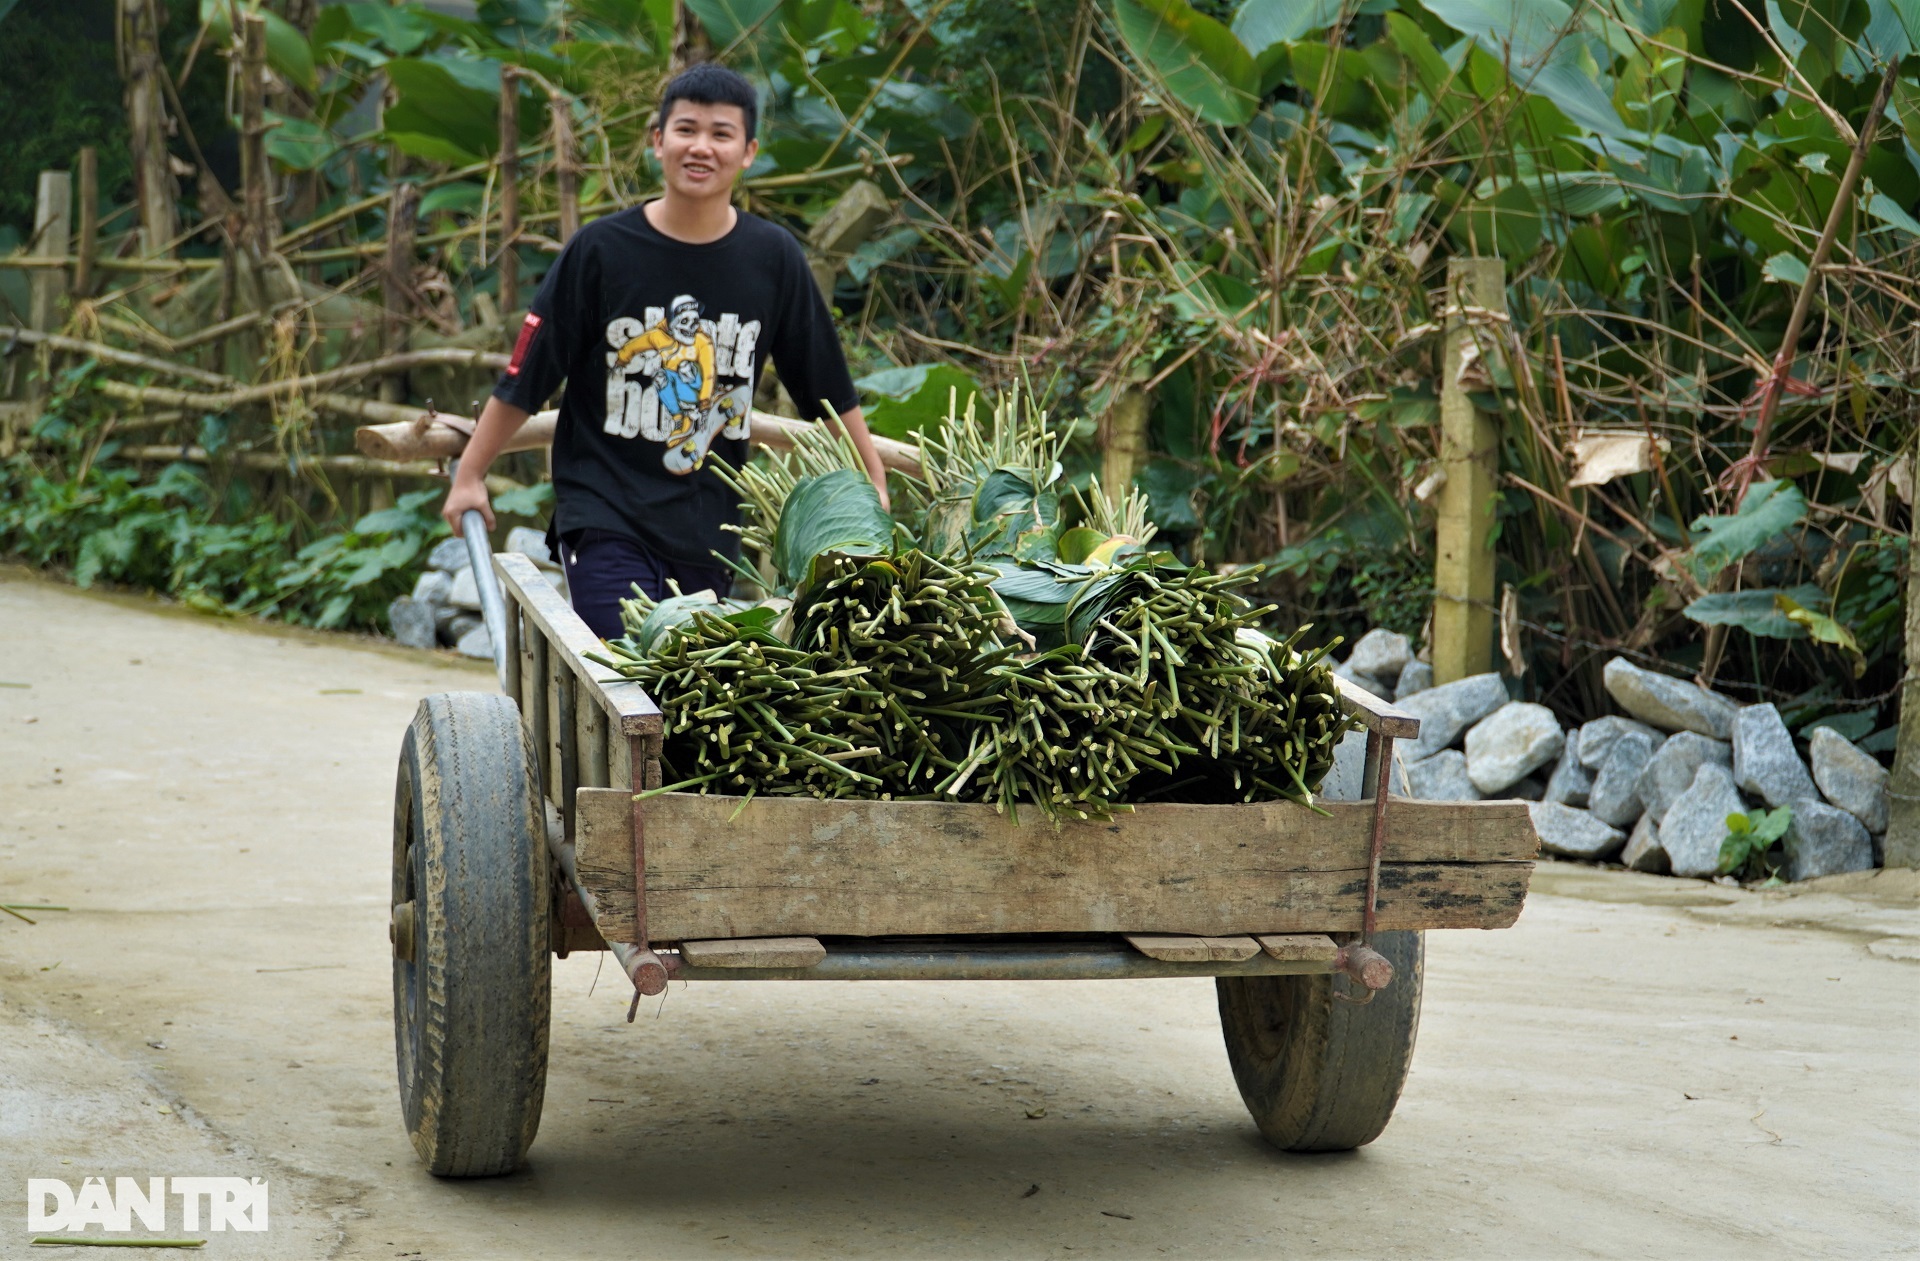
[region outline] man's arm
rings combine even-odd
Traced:
[[[489,397],[474,432],[458,462],[457,471],[441,512],[457,538],[462,535],[461,518],[465,510],[476,509],[481,512],[490,530],[496,525],[484,479],[492,462],[529,417],[530,413],[494,397]],[[863,423],[860,431],[864,438],[865,428]]]
[[[862,409],[858,405],[839,415],[839,425],[852,441],[878,493],[883,507],[890,509],[890,499],[887,487],[887,473],[874,446]]]

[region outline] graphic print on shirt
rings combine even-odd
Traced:
[[[667,309],[646,307],[643,320],[624,315],[608,323],[606,434],[665,443],[664,467],[683,476],[701,467],[717,437],[740,439],[749,436],[756,347],[761,328],[758,320],[742,322],[734,313],[723,314],[717,321],[706,319],[698,300],[680,294]]]

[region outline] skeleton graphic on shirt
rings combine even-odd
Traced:
[[[680,294],[667,309],[647,307],[643,319],[622,316],[610,321],[605,332],[609,343],[605,433],[665,443],[663,462],[668,471],[683,475],[700,468],[719,435],[735,439],[748,437],[756,347],[761,325],[758,320],[742,322],[731,312],[714,321],[705,319],[697,299]]]

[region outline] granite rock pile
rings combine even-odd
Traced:
[[[1784,878],[1797,880],[1878,866],[1888,823],[1887,771],[1880,762],[1829,727],[1815,727],[1797,742],[1772,703],[1744,705],[1706,688],[1614,658],[1604,669],[1604,687],[1619,711],[1564,730],[1547,707],[1512,699],[1503,676],[1490,673],[1435,686],[1430,667],[1415,658],[1405,635],[1375,629],[1362,638],[1335,672],[1422,719],[1421,736],[1397,745],[1396,792],[1425,800],[1527,799],[1544,850],[1562,857],[1617,862],[1639,871],[1708,878],[1717,875],[1727,815],[1790,806]],[[1321,796],[1337,800],[1368,796],[1360,781],[1366,739],[1358,732],[1347,735]]]
[[[426,570],[420,575],[411,594],[392,600],[387,611],[393,638],[406,646],[420,648],[448,647],[465,656],[491,660],[492,642],[481,617],[479,592],[465,543],[457,538],[446,538],[429,553]],[[540,531],[518,526],[508,532],[502,550],[528,556],[563,596],[566,592],[564,574],[550,552]]]

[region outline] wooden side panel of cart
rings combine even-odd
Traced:
[[[660,712],[638,685],[586,659],[600,644],[528,560],[505,554],[494,559],[508,599],[509,691],[519,703],[547,797],[558,809],[601,937],[639,945],[721,938],[962,935],[1355,933],[1362,929],[1374,802],[1324,803],[1318,812],[1287,802],[1232,806],[1146,805],[1103,822],[1053,824],[1033,810],[1017,821],[984,805],[667,794],[636,802],[635,791],[659,786]],[[1512,924],[1523,903],[1538,842],[1523,802],[1439,803],[1396,800],[1387,815],[1377,902],[1378,929],[1499,928]],[[1343,689],[1371,725],[1397,735],[1391,710],[1354,689]],[[644,908],[635,902],[634,873],[640,855],[647,875]]]

